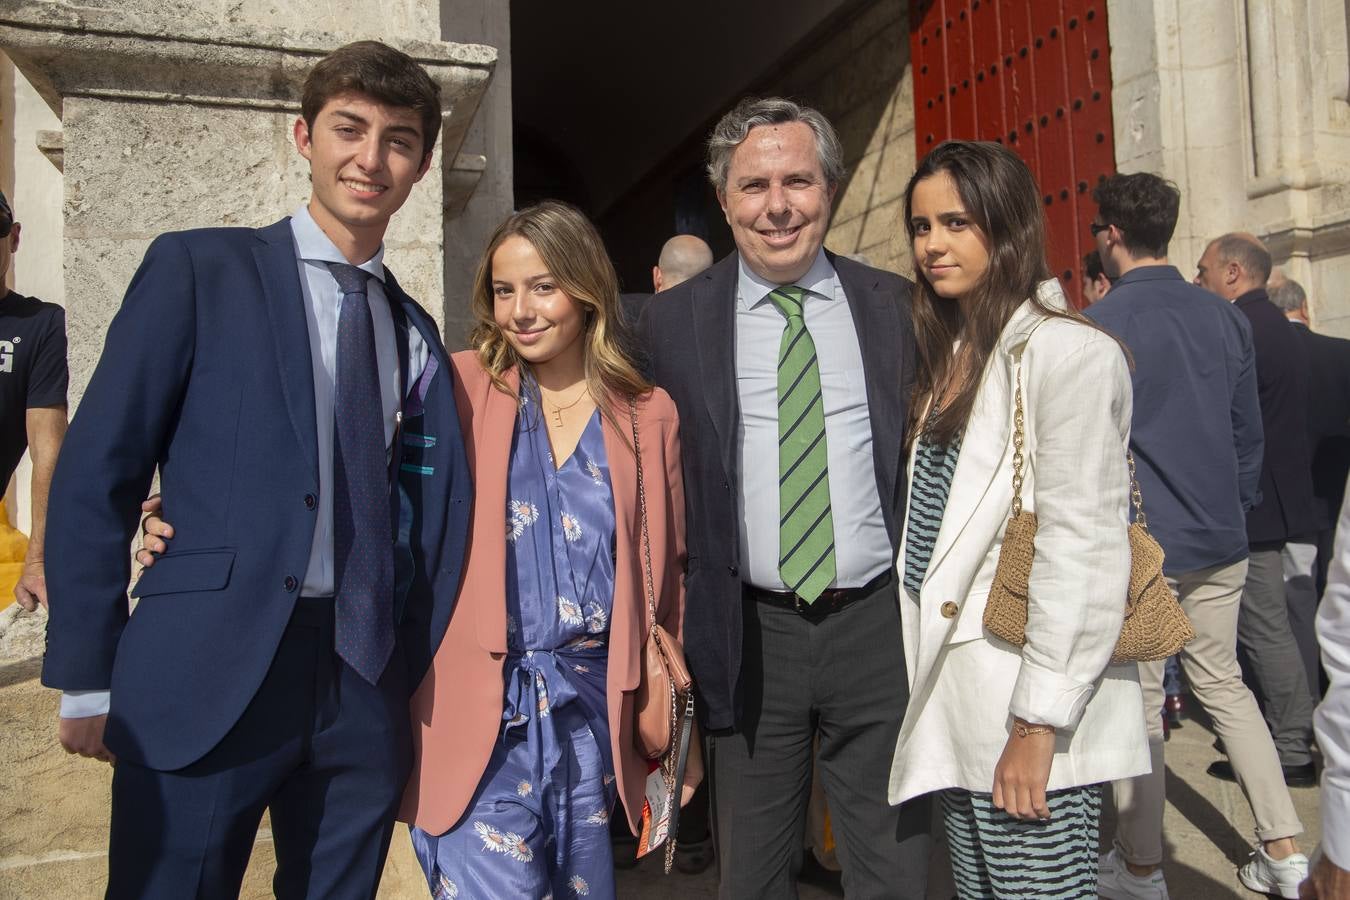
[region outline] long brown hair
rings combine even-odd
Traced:
[[[482,366],[498,389],[515,397],[503,374],[514,367],[527,372],[528,364],[516,353],[495,321],[492,285],[492,256],[506,239],[520,235],[533,246],[559,287],[577,303],[583,315],[583,358],[587,390],[599,410],[622,435],[629,431],[626,411],[611,409],[610,392],[622,397],[646,395],[652,389],[624,348],[631,345],[619,307],[618,277],[597,230],[578,208],[558,201],[543,201],[512,214],[496,228],[480,259],[474,281],[471,305],[477,323],[469,338]]]
[[[919,433],[919,419],[957,372],[953,343],[959,339],[964,360],[963,380],[949,401],[927,421],[926,435],[936,443],[948,444],[966,427],[986,364],[1002,331],[1014,312],[1028,299],[1042,315],[1071,319],[1092,325],[1083,315],[1049,306],[1037,294],[1038,284],[1052,277],[1046,255],[1046,231],[1039,190],[1026,163],[1005,147],[993,142],[944,141],[920,162],[905,191],[904,222],[912,248],[916,231],[912,216],[912,196],[919,182],[944,172],[952,178],[967,214],[988,241],[989,265],[981,280],[961,304],[938,296],[924,274],[920,259],[915,259],[916,289],[911,303],[919,357],[909,432],[911,442]]]

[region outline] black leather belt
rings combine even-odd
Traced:
[[[820,618],[844,608],[857,601],[872,595],[888,585],[893,577],[892,569],[888,568],[860,587],[851,588],[827,589],[810,605],[794,592],[763,589],[749,584],[745,585],[746,592],[755,600],[772,606],[792,610],[805,617]]]

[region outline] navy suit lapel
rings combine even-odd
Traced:
[[[319,474],[313,371],[308,327],[289,217],[255,232],[260,242],[253,248],[271,324],[271,333],[286,404],[301,452],[318,484]]]
[[[847,297],[856,329],[863,361],[870,418],[872,427],[874,462],[885,506],[894,495],[899,472],[905,416],[906,390],[902,369],[902,357],[905,352],[902,337],[904,333],[896,298],[881,289],[876,276],[848,260],[829,255]]]
[[[692,313],[704,396],[717,437],[725,472],[731,477],[737,472],[736,459],[736,442],[739,406],[735,373],[735,330],[737,255],[733,254],[700,277],[691,294]]]

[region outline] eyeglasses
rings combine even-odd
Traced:
[[[1089,230],[1094,237],[1100,233],[1109,229],[1112,225],[1108,224],[1099,224],[1094,222],[1089,224]]]
[[[0,239],[8,237],[12,230],[15,223],[12,221],[4,224],[0,224]]]

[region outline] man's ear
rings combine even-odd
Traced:
[[[663,290],[662,283],[662,274],[659,265],[654,265],[652,269],[652,280],[655,293],[659,293]]]
[[[297,116],[293,126],[293,139],[298,151],[307,160],[311,159],[311,150],[312,138],[309,127],[303,116]]]
[[[433,151],[427,151],[424,155],[415,179],[414,183],[419,182],[429,170],[432,162],[433,155]]]
[[[21,224],[15,221],[12,226],[8,239],[10,243],[10,254],[17,252],[20,244]]]

